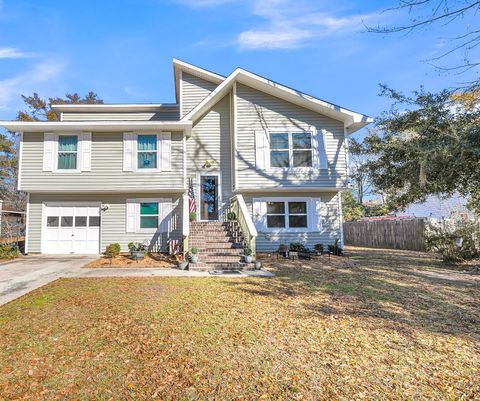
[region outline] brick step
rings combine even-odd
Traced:
[[[205,244],[202,245],[197,247],[200,253],[222,252],[227,251],[233,250],[236,251],[242,251],[243,253],[243,248],[240,244],[236,245],[233,243],[215,243],[217,244],[213,244],[210,246],[205,246]]]
[[[204,255],[228,255],[241,255],[245,254],[243,248],[198,248],[199,252],[199,254]]]
[[[198,239],[189,238],[189,243],[192,244],[198,244],[196,245],[200,246],[203,244],[227,243],[235,243],[234,239],[229,237],[225,237],[218,239],[214,238]]]
[[[206,264],[200,262],[196,264],[189,264],[189,269],[195,271],[203,271],[224,270],[254,270],[255,268],[253,263],[248,264],[246,263],[212,263]]]
[[[201,262],[209,264],[207,263],[237,263],[241,262],[243,258],[237,255],[227,255],[219,256],[203,255],[199,254],[198,257],[198,261]]]

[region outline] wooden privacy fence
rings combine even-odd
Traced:
[[[425,251],[425,220],[420,218],[412,219],[386,220],[370,220],[350,222],[345,222],[343,226],[344,238],[345,245],[359,246],[373,248],[401,249],[406,250]]]

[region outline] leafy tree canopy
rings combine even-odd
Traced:
[[[364,140],[361,151],[370,157],[366,164],[375,188],[380,192],[386,194],[390,208],[404,207],[413,202],[424,201],[428,195],[435,194],[449,195],[457,192],[471,199],[471,205],[476,212],[480,214],[480,102],[478,98],[453,97],[450,91],[445,90],[439,93],[431,93],[421,89],[408,96],[382,85],[382,95],[389,97],[394,102],[392,108],[377,118],[374,130]]]
[[[17,116],[17,120],[22,121],[57,121],[58,119],[56,113],[52,110],[51,105],[58,104],[103,104],[103,100],[99,99],[98,95],[91,91],[83,97],[76,93],[70,94],[66,94],[64,98],[57,97],[53,98],[43,99],[36,93],[30,96],[21,95],[27,107],[27,111],[20,111]]]

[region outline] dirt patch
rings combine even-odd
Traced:
[[[91,262],[84,267],[89,268],[174,268],[176,265],[174,258],[168,255],[156,254],[147,254],[143,260],[134,261],[129,254],[121,254],[113,258],[102,257]]]

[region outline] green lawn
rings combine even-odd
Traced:
[[[359,265],[352,269],[337,269],[314,262],[274,262],[269,265],[277,276],[272,279],[204,278],[170,278],[62,279],[0,308],[0,399],[60,400],[259,400],[478,400],[480,392],[480,287],[477,281],[445,270],[438,261],[419,253],[357,250],[350,252]]]

